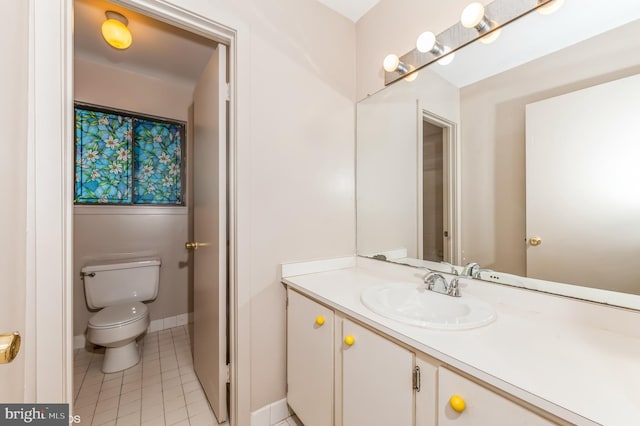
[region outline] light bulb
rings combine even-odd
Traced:
[[[455,53],[451,53],[446,56],[445,56],[437,61],[438,64],[445,66],[449,64],[453,61],[455,57]],[[445,46],[443,55],[445,55],[453,50],[448,46]]]
[[[403,78],[405,79],[406,81],[411,82],[417,79],[419,72],[417,71],[415,72],[414,72]]]
[[[104,21],[101,28],[102,35],[106,42],[115,48],[122,50],[127,49],[132,43],[132,35],[127,26],[128,20],[118,12],[108,11],[106,13],[107,20]]]
[[[480,41],[485,44],[490,44],[496,41],[500,35],[501,34],[501,30],[502,29],[498,28],[487,35],[483,37],[480,38]]]
[[[393,72],[397,70],[400,64],[400,61],[397,55],[393,54],[390,54],[385,57],[383,64],[385,71],[389,72]]]
[[[484,15],[485,10],[483,5],[478,2],[474,2],[465,7],[462,13],[460,18],[462,25],[466,28],[473,28],[477,26],[483,21]]]
[[[423,32],[418,38],[416,42],[416,46],[417,50],[423,53],[430,52],[432,51],[436,44],[436,37],[434,33],[430,32]]]
[[[536,11],[540,13],[540,14],[547,15],[551,14],[557,11],[564,4],[564,0],[553,0],[536,9]],[[541,2],[540,0],[538,1]]]
[[[397,55],[393,54],[389,54],[384,58],[383,66],[386,72],[392,72],[397,71],[401,74],[405,74],[409,72],[409,69],[406,64],[400,61]]]

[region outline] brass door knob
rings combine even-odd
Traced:
[[[542,244],[542,240],[540,237],[536,236],[529,238],[529,242],[531,246],[538,246]]]
[[[18,332],[0,334],[0,364],[4,364],[12,362],[17,356],[20,348],[21,338]]]
[[[209,243],[193,242],[186,242],[185,244],[185,248],[188,250],[196,250],[200,247],[204,247],[209,245]]]

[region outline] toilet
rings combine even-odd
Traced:
[[[135,365],[141,360],[136,339],[147,330],[150,322],[148,308],[143,302],[152,300],[157,297],[159,285],[159,269],[162,261],[155,256],[145,258],[122,259],[89,264],[81,268],[87,304],[91,309],[101,309],[90,318],[87,327],[87,341],[106,348],[102,369],[103,373],[111,373],[123,370]]]

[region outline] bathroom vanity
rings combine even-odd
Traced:
[[[362,304],[361,294],[372,287],[408,283],[422,284],[425,270],[358,257],[283,266],[281,279],[287,288],[287,402],[305,425],[549,425],[553,424],[604,425],[630,425],[640,420],[640,315],[633,311],[476,280],[460,279],[461,301],[466,297],[480,300],[493,306],[496,315],[492,322],[475,328],[456,330],[412,325],[377,314]]]

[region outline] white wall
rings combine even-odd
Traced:
[[[76,207],[74,215],[74,335],[82,335],[91,314],[86,304],[80,272],[82,266],[99,258],[126,253],[143,253],[159,255],[162,260],[158,298],[148,304],[152,320],[188,313],[190,309],[188,271],[188,253],[183,247],[188,238],[188,209],[141,207],[117,207],[117,214],[111,206],[93,206],[88,207]],[[180,120],[187,121],[189,107],[192,101],[192,87],[169,81],[161,80],[118,68],[99,64],[76,57],[74,81],[75,97],[77,101]]]
[[[240,294],[250,293],[250,300],[239,300],[239,310],[250,314],[250,354],[240,353],[242,373],[250,368],[250,388],[251,411],[285,397],[286,370],[285,357],[285,293],[278,275],[279,263],[351,255],[355,252],[354,148],[355,52],[355,27],[353,23],[314,0],[223,0],[203,2],[199,0],[173,0],[180,7],[208,18],[241,27],[239,48],[249,53],[250,70],[242,70],[238,83],[248,116],[241,117],[238,160],[239,216],[237,225],[240,241],[238,256]],[[249,389],[239,389],[246,395]],[[247,355],[249,365],[243,364]]]

